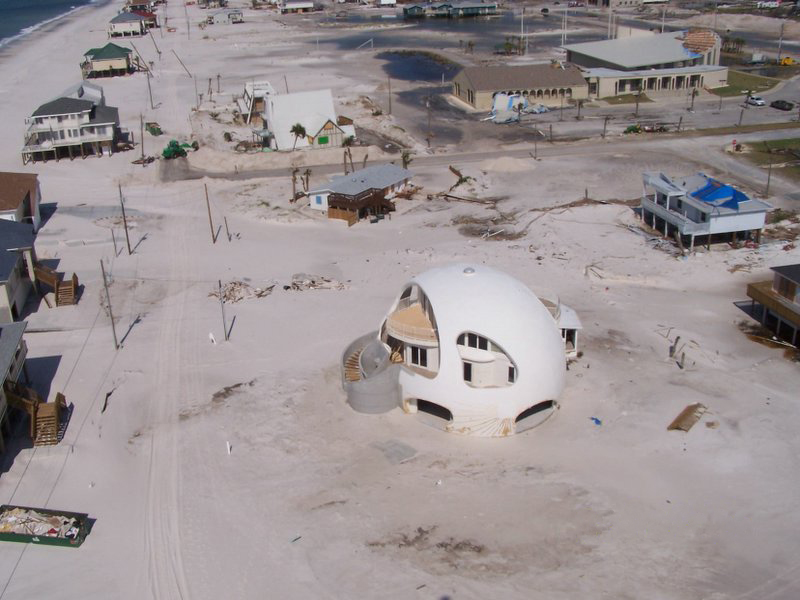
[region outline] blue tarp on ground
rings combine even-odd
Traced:
[[[707,184],[692,193],[692,196],[709,204],[720,206],[734,210],[738,210],[740,202],[745,202],[749,200],[748,196],[729,185],[724,184],[711,178],[707,178]]]

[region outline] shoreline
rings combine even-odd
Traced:
[[[41,40],[43,36],[51,34],[68,24],[82,17],[94,14],[99,10],[114,2],[114,0],[96,0],[87,4],[79,6],[59,15],[27,27],[15,35],[0,40],[0,62],[4,61],[10,54],[15,55],[23,48],[25,44],[34,41]]]

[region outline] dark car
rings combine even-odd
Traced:
[[[791,102],[783,100],[776,100],[769,105],[773,108],[785,111],[789,111],[794,108],[794,104]]]

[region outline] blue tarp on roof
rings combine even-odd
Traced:
[[[707,203],[735,210],[739,210],[739,203],[749,201],[749,197],[745,194],[729,185],[724,184],[711,178],[707,178],[707,184],[692,193],[692,196]]]

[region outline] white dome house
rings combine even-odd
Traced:
[[[456,264],[427,270],[407,283],[378,331],[361,337],[348,347],[343,356],[343,379],[349,402],[355,410],[372,413],[384,412],[399,405],[407,413],[416,414],[427,423],[452,432],[488,437],[505,436],[536,426],[552,414],[565,382],[565,337],[574,347],[577,318],[572,310],[562,308],[571,322],[569,332],[560,329],[558,321],[562,311],[559,301],[541,300],[522,283],[502,272],[480,265]]]

